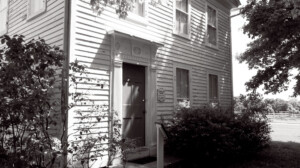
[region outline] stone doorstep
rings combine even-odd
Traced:
[[[126,163],[125,168],[156,168],[157,166],[157,162],[155,161],[145,164],[141,164],[131,163],[130,161]],[[164,161],[164,167],[166,167],[172,165],[173,165],[182,161],[182,159],[180,158],[175,157],[171,156],[165,156]],[[114,166],[113,168],[123,168],[123,165],[116,165],[118,166]]]
[[[148,157],[150,156],[150,149],[147,147],[141,147],[139,148],[138,148],[132,151],[127,153],[126,161],[127,160],[129,161],[138,159]]]

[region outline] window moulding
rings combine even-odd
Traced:
[[[38,1],[43,1],[43,6],[38,10],[34,13],[31,14],[31,6],[32,0],[27,0],[27,19],[25,20],[29,21],[40,16],[41,15],[46,12],[47,4],[47,0],[40,0]]]
[[[177,100],[177,85],[176,80],[177,82],[176,69],[178,68],[183,69],[188,71],[189,77],[188,75],[189,79],[189,104],[191,108],[193,105],[193,99],[192,88],[193,90],[192,85],[192,66],[190,65],[185,64],[176,62],[173,62],[173,87],[174,99],[173,97],[174,103],[174,109],[176,110],[178,105]]]
[[[148,26],[149,23],[148,18],[149,3],[148,0],[144,0],[144,5],[143,16],[141,16],[132,12],[128,12],[128,14],[125,20],[126,20],[133,23],[143,26]]]
[[[209,75],[216,75],[217,77],[217,87],[218,91],[217,96],[218,96],[217,100],[219,105],[220,103],[220,82],[221,72],[212,70],[206,70],[207,89],[206,88],[207,92],[207,102],[210,106],[211,105],[209,91]]]
[[[179,33],[176,29],[176,12],[177,10],[181,11],[180,10],[176,8],[176,0],[174,0],[173,3],[173,35],[174,35],[190,40],[191,38],[191,0],[187,0],[187,13],[188,17],[187,24],[187,34],[181,33]]]
[[[4,21],[5,26],[4,24],[4,29],[2,30],[0,30],[0,36],[4,35],[8,32],[8,28],[9,14],[9,0],[7,0],[6,3],[6,7],[0,7],[1,13],[2,11],[5,16],[3,17],[7,20]]]
[[[205,46],[216,50],[220,49],[219,48],[219,26],[218,22],[219,18],[218,19],[219,12],[217,8],[213,5],[207,2],[206,1],[206,6],[205,10],[206,8],[205,15],[205,38],[204,36]],[[216,12],[216,45],[212,44],[208,42],[208,7],[209,7],[215,10]]]

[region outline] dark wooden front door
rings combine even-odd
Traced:
[[[133,139],[137,139],[137,146],[145,146],[145,67],[124,63],[123,66],[123,111],[122,115],[123,119],[123,126],[122,124],[123,136],[126,138]]]

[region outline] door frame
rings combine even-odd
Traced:
[[[123,62],[122,65],[123,69],[122,67],[122,74],[123,72],[122,76],[123,78],[124,77],[124,73],[125,69],[124,68],[124,64],[126,64],[130,66],[138,67],[144,70],[144,73],[143,74],[139,74],[139,76],[142,75],[144,76],[142,77],[144,80],[143,84],[144,90],[144,97],[143,95],[144,103],[144,109],[143,109],[145,112],[143,118],[144,121],[143,122],[144,129],[143,132],[143,136],[144,142],[141,142],[146,145],[146,117],[147,113],[146,110],[147,106],[146,95],[147,97],[146,92],[147,88],[146,83],[146,79],[147,75],[146,70],[147,70],[146,66],[142,65],[139,65],[126,62]],[[121,127],[121,132],[123,135],[123,129],[124,127],[123,122],[124,120],[122,115],[119,117],[122,117],[121,124],[122,124]],[[124,92],[123,88],[122,87],[122,97]],[[124,82],[123,79],[122,77],[122,81]],[[123,114],[123,112],[120,113]],[[134,129],[134,128],[135,127],[131,128]],[[123,105],[123,101],[122,104]],[[123,106],[121,107],[123,108]]]
[[[156,108],[156,67],[149,65],[151,63],[143,63],[127,60],[116,60],[116,58],[113,62],[113,79],[112,96],[112,105],[113,111],[116,111],[119,115],[119,119],[120,119],[122,125],[122,121],[123,89],[123,63],[127,63],[135,65],[143,66],[145,69],[145,111],[146,109],[145,118],[145,147],[152,147],[156,145],[156,134],[155,123],[157,115]],[[122,135],[122,131],[121,129],[121,133]]]

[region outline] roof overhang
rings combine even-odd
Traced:
[[[144,42],[149,44],[149,43],[158,47],[160,47],[164,46],[162,41],[152,36],[145,33],[141,33],[136,31],[128,30],[117,29],[113,28],[115,29],[107,29],[107,34],[112,35],[116,37],[122,37],[127,38]]]
[[[237,7],[241,5],[241,4],[240,0],[229,0],[231,1],[234,6],[235,4],[235,7]]]
[[[218,2],[222,4],[226,7],[230,9],[235,8],[241,5],[240,0],[217,0]]]

